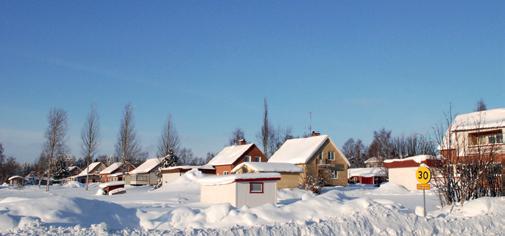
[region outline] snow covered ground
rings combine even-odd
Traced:
[[[424,218],[415,214],[415,207],[422,204],[422,192],[413,192],[392,184],[386,184],[378,188],[369,186],[359,185],[325,188],[322,194],[317,196],[299,189],[282,190],[278,192],[278,204],[249,208],[234,208],[228,204],[208,205],[199,203],[199,186],[196,182],[197,174],[192,172],[162,189],[153,190],[149,187],[128,187],[125,194],[106,196],[95,195],[99,185],[93,184],[87,192],[79,183],[70,183],[63,186],[53,186],[48,194],[36,186],[28,186],[21,190],[8,188],[0,188],[0,234],[71,235],[102,235],[107,234],[130,235],[279,235],[454,235],[502,235],[505,230],[505,198],[485,198],[468,202],[464,207],[446,208],[439,209],[437,196],[431,193],[427,193],[428,217]]]

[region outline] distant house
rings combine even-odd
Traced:
[[[80,174],[78,173],[82,172],[82,169],[77,166],[69,166],[68,168],[69,174],[70,176],[74,176]]]
[[[122,181],[123,179],[123,172],[128,172],[136,168],[135,167],[135,166],[128,162],[124,165],[123,166],[123,162],[115,162],[103,170],[99,173],[100,177],[100,182],[104,183],[105,182],[118,181]]]
[[[505,168],[501,168],[505,165],[505,145],[503,136],[505,131],[505,108],[500,108],[457,115],[447,131],[440,149],[441,155],[462,164],[472,160],[478,156],[482,156],[486,155],[494,161],[498,168],[502,170],[502,174],[505,174]]]
[[[367,168],[382,167],[382,164],[379,158],[377,157],[372,157],[364,161],[365,165]]]
[[[174,181],[175,180],[179,177],[183,175],[187,172],[193,169],[197,169],[198,170],[204,174],[215,175],[215,168],[211,166],[206,165],[204,166],[176,166],[165,168],[160,169],[162,176],[162,184],[164,185]]]
[[[216,171],[216,175],[226,175],[231,173],[232,169],[241,163],[246,162],[266,162],[267,159],[260,149],[254,144],[246,144],[246,141],[242,139],[239,143],[239,145],[234,145],[223,148],[216,156],[209,161],[207,165],[213,166]]]
[[[348,170],[348,174],[349,182],[353,183],[366,184],[371,184],[378,185],[386,181],[387,177],[387,170],[384,168],[378,167],[375,167],[371,168],[349,168]]]
[[[434,156],[428,155],[418,155],[401,159],[392,159],[384,160],[384,167],[388,169],[388,174],[389,182],[396,184],[401,185],[410,190],[416,190],[417,188],[416,170],[421,164],[425,164],[430,167],[438,166],[440,160]]]
[[[300,179],[300,184],[302,184],[306,181],[311,178],[324,180],[326,185],[339,185],[343,186],[347,185],[347,169],[351,166],[349,162],[342,152],[337,147],[331,139],[326,135],[321,135],[317,132],[313,132],[311,137],[292,139],[287,140],[273,155],[268,162],[271,163],[290,163],[298,166],[302,168],[303,172]]]
[[[304,170],[300,167],[290,163],[281,163],[259,162],[243,162],[234,168],[231,172],[233,174],[256,173],[280,173],[281,179],[277,183],[277,189],[286,188],[297,188],[300,184],[300,177]]]
[[[203,178],[199,179],[201,193],[200,194],[201,203],[219,204],[217,203],[230,203],[232,206],[239,207],[245,206],[252,207],[268,204],[276,204],[277,200],[277,191],[276,182],[281,178],[279,173],[255,173],[251,174],[244,174],[216,176]]]
[[[77,175],[69,177],[69,179],[73,181],[77,181],[81,183],[86,183],[86,178],[90,179],[87,181],[92,182],[98,182],[100,181],[100,177],[99,175],[100,171],[101,171],[107,167],[101,162],[94,162],[89,165],[89,166],[85,168]],[[89,170],[89,175],[88,172],[88,168]]]
[[[156,158],[147,159],[147,160],[139,166],[133,170],[129,172],[125,179],[126,184],[133,185],[157,185],[158,181],[157,171],[162,159]]]
[[[11,176],[9,179],[8,177],[9,185],[17,187],[21,187],[23,186],[25,182],[23,177],[22,176],[14,175],[16,176]]]

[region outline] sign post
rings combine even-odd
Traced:
[[[426,207],[425,190],[430,190],[430,185],[429,183],[431,179],[431,173],[430,169],[426,166],[425,165],[421,165],[416,171],[416,178],[418,183],[417,185],[417,189],[419,190],[423,190],[423,216],[426,217]]]

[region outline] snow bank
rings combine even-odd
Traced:
[[[117,204],[109,202],[72,197],[51,196],[47,197],[31,199],[18,199],[14,201],[11,199],[5,199],[0,202],[0,231],[4,232],[15,227],[22,226],[28,222],[38,221],[44,224],[48,224],[58,226],[64,226],[68,227],[78,225],[85,227],[89,227],[94,224],[106,223],[108,229],[118,229],[139,227],[139,221],[136,215],[136,209],[125,208]]]
[[[481,215],[492,214],[501,212],[505,212],[505,197],[495,198],[485,197],[466,202],[463,206],[457,207],[454,211],[455,215],[463,217],[473,217]]]
[[[380,187],[375,190],[375,191],[380,193],[383,194],[402,194],[409,193],[410,191],[404,187],[400,185],[389,182],[387,182],[382,184],[381,183]]]
[[[62,186],[66,188],[83,188],[84,186],[85,185],[76,181],[69,181],[64,184]]]

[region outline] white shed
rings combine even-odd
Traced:
[[[199,183],[201,184],[201,202],[214,204],[223,203],[229,203],[236,207],[241,207],[245,205],[249,207],[253,207],[268,204],[276,204],[277,200],[277,182],[282,176],[278,173],[250,173],[248,174],[242,174],[208,177],[199,179]]]
[[[429,155],[419,155],[401,159],[394,159],[384,160],[384,165],[388,170],[389,182],[396,184],[401,185],[410,190],[417,190],[417,181],[415,172],[419,166],[423,163],[429,166],[434,167],[438,165],[438,160],[436,157]]]

